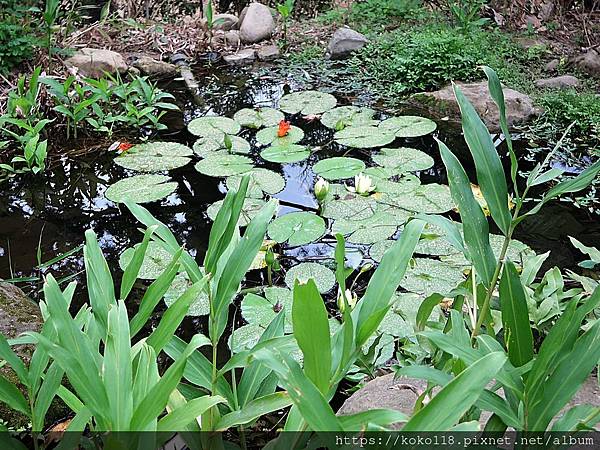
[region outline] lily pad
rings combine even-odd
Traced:
[[[431,184],[421,185],[403,195],[385,193],[377,202],[411,211],[422,213],[437,214],[449,211],[454,208],[454,203],[451,197],[449,187],[433,183]]]
[[[400,224],[396,222],[396,218],[392,215],[380,212],[378,212],[368,218],[361,220],[350,219],[344,220],[336,220],[332,227],[332,233],[340,233],[348,236],[347,241],[353,243],[366,245],[385,240],[389,238],[395,234]]]
[[[184,166],[190,162],[190,157],[194,152],[188,147],[179,143],[169,142],[148,142],[150,143],[139,144],[132,147],[125,153],[115,158],[113,162],[125,168],[141,172],[157,172],[170,170]]]
[[[257,344],[266,327],[251,323],[234,329],[228,340],[228,345],[233,354],[238,353],[245,350],[249,350]]]
[[[177,182],[171,181],[170,177],[156,174],[148,174],[144,175],[138,175],[120,180],[108,187],[105,193],[106,198],[117,203],[121,203],[127,200],[137,203],[145,203],[160,200],[172,194],[177,189]]]
[[[259,325],[265,329],[283,307],[286,313],[285,322],[286,332],[292,332],[291,312],[293,297],[292,291],[286,288],[273,286],[264,288],[263,296],[252,293],[245,295],[241,303],[241,310],[243,318],[249,323]]]
[[[321,123],[327,127],[339,131],[347,127],[356,126],[376,126],[379,122],[378,120],[374,119],[375,111],[369,108],[353,106],[344,106],[340,107],[337,107],[324,113],[321,119]]]
[[[284,120],[284,114],[277,110],[272,108],[264,107],[266,108],[256,108],[258,109],[245,108],[238,111],[234,114],[234,120],[243,126],[249,128],[258,129],[264,127],[276,126],[282,120]]]
[[[316,241],[325,234],[326,228],[325,221],[319,216],[313,213],[307,212],[292,212],[279,217],[269,224],[268,229],[268,233],[269,237],[279,243],[287,242],[291,246],[297,246],[310,243]]]
[[[460,253],[448,241],[445,237],[446,235],[444,231],[438,226],[427,224],[421,236],[421,238],[415,250],[416,253],[435,256],[450,255]]]
[[[389,144],[395,140],[396,138],[393,132],[374,126],[352,126],[336,132],[334,138],[339,144],[354,148],[367,148],[382,147]]]
[[[239,155],[235,155],[227,153],[217,153],[200,161],[195,165],[195,169],[201,173],[213,177],[225,177],[242,174],[248,172],[254,167],[251,159],[247,157]]]
[[[158,243],[154,241],[149,241],[142,265],[138,274],[138,278],[148,280],[152,280],[158,278],[164,270],[169,264],[173,258],[172,254],[166,250]],[[131,261],[133,257],[135,250],[140,244],[136,244],[135,246],[127,249],[119,256],[119,266],[124,271]]]
[[[398,117],[393,117],[380,123],[379,127],[385,130],[388,130],[392,132],[398,137],[404,138],[413,137],[420,137],[431,133],[436,130],[437,126],[435,122],[427,118],[416,116],[400,116]]]
[[[261,145],[268,145],[272,144],[275,146],[283,147],[292,144],[294,144],[302,140],[304,136],[304,131],[300,128],[295,126],[291,126],[286,135],[282,137],[278,137],[278,133],[279,127],[277,126],[265,128],[257,132],[256,137],[257,142]]]
[[[188,125],[188,129],[191,134],[202,137],[214,137],[220,140],[223,138],[224,134],[235,135],[241,130],[240,124],[234,120],[229,118],[217,116],[204,116],[192,120]]]
[[[294,144],[289,144],[285,145],[273,145],[261,151],[260,155],[262,159],[270,162],[281,163],[292,163],[301,161],[307,159],[311,153],[310,148],[302,145]]]
[[[522,265],[522,261],[536,254],[529,246],[518,240],[512,239],[506,253],[505,258],[510,260],[518,266]],[[470,264],[463,254],[455,252],[453,254],[441,256],[442,260],[454,265],[467,266]],[[500,235],[490,234],[489,238],[491,247],[496,258],[499,258],[504,241],[504,236]]]
[[[247,226],[252,219],[254,218],[266,203],[264,200],[255,198],[246,198],[243,204],[242,209],[238,223],[239,226]],[[220,200],[210,205],[207,209],[207,214],[210,219],[214,221],[223,203],[223,200]]]
[[[369,250],[369,257],[375,261],[379,263],[383,257],[384,253],[396,242],[393,240],[385,240],[374,243]]]
[[[305,282],[311,278],[314,280],[319,292],[324,293],[332,289],[335,283],[335,276],[333,271],[321,264],[312,262],[303,262],[293,267],[286,273],[285,280],[286,285],[291,289],[293,288],[295,280],[297,279],[301,282]]]
[[[377,183],[377,191],[381,193],[393,194],[398,195],[406,194],[415,191],[421,184],[420,179],[412,174],[404,173],[397,181],[383,180],[379,180]]]
[[[176,275],[176,276],[164,296],[164,301],[168,308],[193,284],[189,279],[186,273],[184,272]],[[189,316],[197,316],[208,315],[210,312],[210,307],[208,295],[203,290],[192,303],[186,315]],[[203,267],[201,269],[202,273],[204,273]]]
[[[242,154],[246,154],[250,153],[251,147],[247,140],[238,136],[228,136],[231,140],[231,150],[228,150],[224,142],[224,138],[220,140],[215,137],[201,137],[193,144],[193,149],[196,154],[204,158],[209,157],[216,152],[226,152]]]
[[[393,169],[399,173],[427,170],[434,165],[434,161],[432,157],[421,151],[413,148],[403,147],[399,148],[383,148],[379,152],[372,155],[373,161],[378,165]]]
[[[324,217],[334,219],[347,219],[360,220],[369,218],[377,211],[378,207],[377,203],[373,197],[365,197],[353,194],[349,194],[340,198],[331,200],[324,203],[320,214]]]
[[[246,173],[245,175],[250,175],[250,179],[248,192],[254,192],[255,188],[267,194],[272,195],[282,191],[285,187],[285,180],[283,176],[276,172],[263,168],[253,168],[251,171]],[[243,175],[236,175],[226,179],[226,186],[228,190],[234,189],[238,189]],[[260,196],[262,198],[262,192]],[[257,195],[251,195],[255,197]]]
[[[318,175],[328,180],[339,180],[353,177],[365,169],[365,165],[363,161],[355,158],[345,157],[334,157],[330,158],[324,159],[316,163],[313,167],[313,171]]]
[[[461,267],[443,261],[427,258],[415,258],[413,265],[408,268],[405,276],[400,286],[409,291],[421,294],[428,296],[434,293],[446,294],[456,287],[465,277]]]
[[[285,112],[291,114],[296,114],[300,113],[305,116],[312,115],[318,115],[335,107],[337,103],[336,98],[330,94],[312,90],[308,91],[296,92],[285,95],[280,99],[279,104],[280,109]]]
[[[390,178],[399,174],[399,173],[390,168],[373,166],[366,168],[363,172],[364,174],[369,176],[378,183],[381,180],[386,180]]]
[[[388,334],[399,338],[403,338],[413,336],[415,332],[416,319],[417,313],[422,301],[422,297],[414,293],[398,293],[393,306],[384,317],[378,328],[378,332]]]

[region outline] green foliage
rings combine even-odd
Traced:
[[[283,46],[285,47],[287,44],[287,33],[288,23],[292,15],[295,0],[286,0],[282,3],[279,3],[276,5],[277,11],[281,17],[283,22]]]
[[[544,93],[537,98],[537,102],[544,110],[544,114],[540,120],[551,123],[558,128],[565,128],[570,124],[574,122],[574,131],[582,135],[591,134],[600,140],[600,102],[596,93],[590,92],[580,93],[572,89],[567,90],[561,90]]]
[[[467,31],[476,28],[480,28],[488,23],[489,19],[480,17],[483,7],[486,3],[486,0],[448,0],[448,8],[453,21],[460,30]]]
[[[428,14],[425,9],[421,0],[366,0],[351,2],[349,9],[341,8],[335,8],[320,15],[318,19],[323,23],[335,23],[340,24],[346,22],[357,26],[363,31],[372,32],[372,26],[387,26],[392,22],[396,22],[401,19],[410,20],[421,18]]]
[[[36,42],[36,38],[19,24],[4,21],[0,19],[0,74],[9,72],[14,67],[32,56],[34,48]]]

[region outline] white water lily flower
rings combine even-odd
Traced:
[[[364,196],[368,195],[375,190],[376,186],[370,176],[366,175],[361,172],[355,176],[355,183],[354,187],[347,186],[348,190]]]
[[[358,300],[357,294],[352,292],[350,289],[346,289],[345,294],[346,300],[351,310],[354,308]],[[339,310],[343,313],[345,309],[345,303],[342,295],[342,291],[338,288],[338,293],[337,302]]]
[[[328,182],[324,179],[320,177],[319,177],[316,183],[315,184],[314,189],[315,195],[319,203],[320,203],[324,200],[328,193],[329,189],[329,182]]]

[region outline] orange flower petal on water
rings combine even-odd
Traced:
[[[279,123],[277,134],[278,137],[283,137],[287,135],[291,127],[290,122],[283,120],[282,119]]]
[[[120,153],[124,153],[128,151],[134,145],[127,142],[121,142],[118,146],[117,148],[119,152]]]

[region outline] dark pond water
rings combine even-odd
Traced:
[[[81,251],[43,270],[36,269],[39,255],[43,262],[82,244],[84,231],[92,227],[97,234],[102,248],[116,279],[120,278],[118,266],[119,255],[127,248],[141,240],[139,225],[126,209],[105,199],[103,195],[108,185],[133,174],[111,162],[115,155],[107,152],[110,143],[93,142],[100,149],[77,157],[69,156],[71,150],[90,145],[86,141],[64,144],[62,150],[66,156],[55,156],[47,173],[38,180],[14,180],[2,185],[0,193],[0,278],[38,277],[49,271],[58,279],[65,278],[79,281],[77,298],[85,300],[85,277]],[[176,96],[184,114],[170,121],[170,131],[156,138],[163,140],[175,140],[191,146],[196,139],[185,131],[184,125],[196,117],[216,114],[230,117],[242,107],[277,106],[278,98],[292,90],[320,87],[305,81],[300,83],[283,76],[259,76],[220,69],[197,74],[201,89],[195,101],[179,81],[173,81],[163,86]],[[211,223],[206,214],[207,206],[224,196],[224,187],[220,180],[202,175],[191,165],[169,172],[179,188],[165,200],[145,205],[156,217],[168,226],[187,249],[200,260],[205,250]],[[600,242],[600,225],[580,210],[563,204],[552,204],[543,213],[523,225],[517,237],[538,251],[552,250],[551,264],[571,268],[581,256],[568,245],[567,235],[575,236],[589,245]],[[303,143],[320,148],[309,160],[283,166],[258,160],[256,165],[280,172],[286,179],[286,189],[274,196],[281,201],[280,214],[296,209],[313,209],[317,204],[310,191],[314,183],[314,175],[310,168],[317,159],[346,152],[332,141],[333,132],[316,122],[294,118],[293,123],[303,128],[306,134]],[[445,183],[445,175],[433,136],[409,140],[398,139],[392,146],[408,146],[420,149],[434,157],[436,163],[433,168],[419,175],[422,181]],[[334,240],[326,238],[318,243],[286,250],[282,259],[284,267],[300,261],[326,259],[333,253]],[[456,132],[440,129],[435,135],[461,154],[468,170],[472,170],[461,138]],[[368,103],[370,99],[361,92],[350,93],[340,88],[332,92],[338,95],[338,105]],[[19,283],[32,297],[40,299],[40,283],[36,281]],[[358,266],[365,249],[358,247],[351,253],[350,262]],[[352,151],[351,155],[369,161],[369,152]],[[252,275],[248,285],[261,283],[263,274]],[[190,332],[196,331],[203,322],[190,319]],[[245,129],[241,135],[251,140],[252,133]]]

